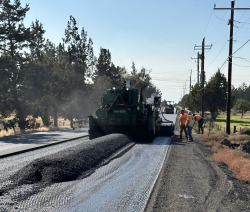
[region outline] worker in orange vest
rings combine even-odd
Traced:
[[[186,127],[188,118],[188,116],[185,112],[184,114],[184,110],[182,108],[181,113],[179,116],[179,120],[180,132],[180,139],[182,139],[182,134],[183,130],[184,130],[187,140],[188,138],[187,131]]]
[[[200,133],[200,129],[203,135],[203,117],[201,115],[197,114],[198,115],[193,114],[195,122],[194,121],[194,125],[197,120],[198,124],[198,133]]]

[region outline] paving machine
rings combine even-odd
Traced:
[[[130,84],[129,80],[126,80],[122,89],[117,89],[113,88],[107,90],[106,94],[103,94],[101,107],[96,110],[93,115],[89,115],[89,138],[92,139],[109,134],[114,133],[123,133],[128,134],[138,139],[148,141],[153,141],[155,135],[172,135],[174,130],[174,123],[170,126],[163,126],[162,124],[163,122],[159,115],[160,111],[160,96],[157,94],[152,95],[149,99],[148,103],[143,102],[142,90],[134,89],[130,88]]]
[[[170,103],[173,101],[166,101],[167,103],[168,104],[164,105],[163,109],[163,113],[168,114],[174,114],[174,106]]]

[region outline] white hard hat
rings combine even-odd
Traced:
[[[193,113],[190,111],[187,113],[190,115]]]

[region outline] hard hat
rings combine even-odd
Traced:
[[[193,113],[190,111],[187,113],[190,115]]]

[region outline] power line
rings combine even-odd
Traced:
[[[207,66],[205,67],[207,68],[215,61],[225,47],[228,41],[227,41],[220,51],[210,64]],[[237,29],[239,30],[235,32],[233,36],[237,34],[244,25],[245,24],[246,24],[249,19],[250,21],[250,17],[246,22],[244,22],[242,26],[240,28],[238,27],[236,27],[240,29]],[[222,19],[220,18],[214,13],[217,18],[221,20],[224,20],[225,22],[225,19]],[[246,11],[245,11],[243,15],[241,16],[239,20],[245,15]],[[223,36],[220,40],[228,34],[230,33],[225,33],[227,34]],[[236,22],[243,23],[239,21],[238,21],[234,21]],[[227,10],[223,16],[224,18],[224,16],[227,12]],[[233,8],[236,9],[238,8]],[[231,38],[230,36],[230,38],[229,41]]]
[[[202,37],[203,38],[207,28],[210,22],[212,15],[214,12],[213,8],[212,11],[210,15],[209,19],[205,28],[200,39],[199,39],[200,41]],[[219,1],[217,0],[215,4]]]
[[[214,11],[213,9],[214,16],[215,15],[219,20],[228,22],[229,21],[218,17]],[[225,15],[227,13],[226,11]]]
[[[250,59],[246,58],[239,57],[233,56],[234,58],[243,59],[248,62],[250,62]]]
[[[234,52],[233,52],[231,56],[233,55],[246,45],[250,40],[249,38],[245,43]]]
[[[233,26],[236,28],[245,29],[250,29],[250,28],[244,27]]]
[[[149,74],[163,74],[161,75],[165,74],[169,74],[167,73],[171,74],[174,72],[172,71],[168,72],[160,72],[162,73],[158,72],[152,72]],[[176,71],[173,73],[180,73],[187,72],[190,70],[187,70],[183,71]]]
[[[234,22],[247,24],[250,24],[250,23],[244,22],[242,22],[234,20]],[[242,15],[243,16],[246,12]]]
[[[245,66],[233,63],[232,61],[231,64],[242,67],[250,67],[250,66]]]
[[[207,36],[212,34],[222,21],[221,19],[219,22]],[[223,19],[224,17],[227,13],[227,10],[222,17]],[[214,11],[213,10],[213,12],[214,12]],[[223,37],[224,37],[224,36],[223,35]]]
[[[214,62],[223,50],[227,44],[229,42],[227,41],[224,45],[220,51],[210,64],[207,66],[205,67],[207,68]]]
[[[198,40],[202,40],[201,39],[204,35],[210,21],[213,13],[214,12],[213,9],[210,15],[209,19],[205,28],[200,39]]]
[[[225,47],[228,42],[229,41],[227,41],[220,51],[214,59],[206,68],[208,68],[216,59],[220,54]],[[238,33],[242,27],[240,28],[239,29],[236,33],[235,31],[235,33],[232,37]],[[248,21],[250,19],[249,17]],[[227,32],[226,36],[228,34]],[[224,37],[224,36],[223,35],[223,37]],[[231,40],[231,37],[230,38]]]

